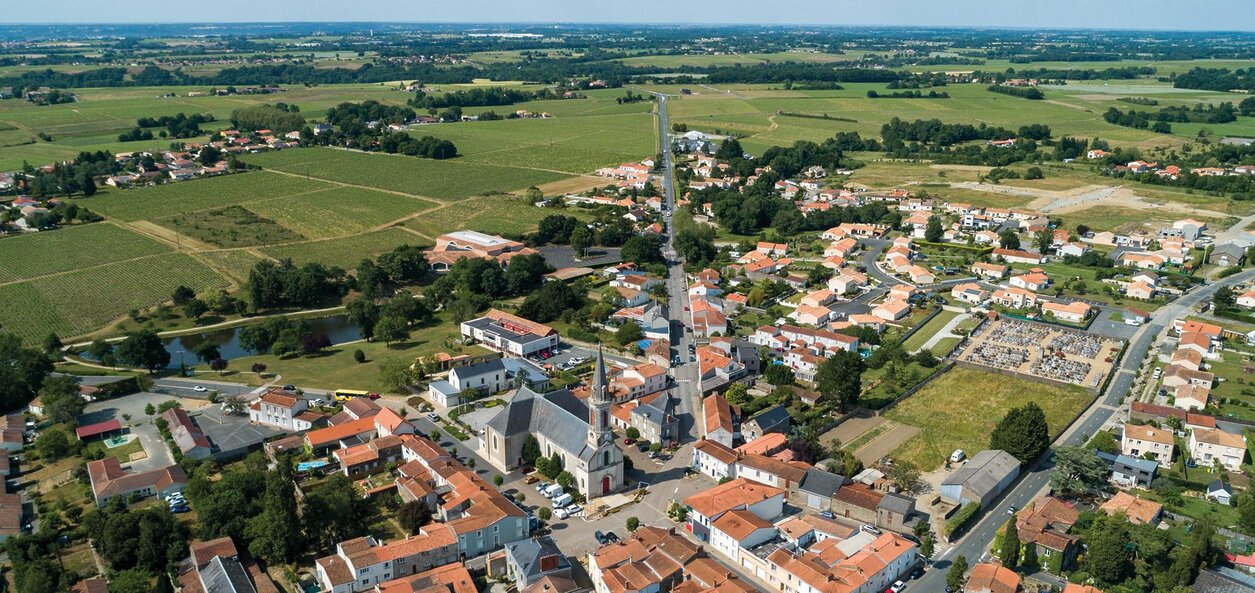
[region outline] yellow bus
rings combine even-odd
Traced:
[[[338,389],[332,392],[335,401],[345,402],[358,397],[366,397],[372,400],[378,399],[381,396],[377,393],[359,390],[342,389]]]

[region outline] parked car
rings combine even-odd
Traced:
[[[577,504],[573,504],[565,507],[565,509],[571,517],[579,514],[583,512],[583,508]]]
[[[440,418],[437,414],[433,412],[429,412],[426,416],[428,420],[434,423],[438,422]]]
[[[327,404],[322,398],[315,398],[310,400],[309,405],[316,407],[321,407]]]
[[[630,445],[629,446],[635,443],[635,439],[629,438],[625,438],[623,442],[625,446],[626,445]]]
[[[609,543],[608,539],[602,531],[598,530],[594,532],[594,536],[597,541],[599,545],[603,546]]]
[[[541,481],[540,483],[536,485],[536,490],[543,495],[544,491],[549,488],[551,484],[545,481]]]
[[[573,498],[570,493],[560,493],[552,498],[552,503],[555,508],[561,508],[566,507],[572,504]]]
[[[950,457],[950,462],[955,463],[962,461],[965,457],[965,452],[961,449],[956,449]]]
[[[1008,515],[1013,515],[1017,512],[1017,508],[1013,505],[1012,505],[1008,507],[1007,512]]]
[[[562,508],[558,508],[554,510],[554,514],[558,519],[562,519],[564,520],[568,518],[569,514],[566,509]]]
[[[874,525],[865,524],[860,528],[864,531],[872,534],[879,535],[882,531]]]
[[[894,582],[892,586],[888,589],[892,593],[900,593],[905,587],[905,583],[900,580]]]
[[[610,542],[615,543],[619,543],[620,539],[618,535],[611,531],[606,533],[606,537]]]
[[[283,391],[289,391],[287,392],[295,391],[296,387],[292,384],[287,384],[282,387]]]

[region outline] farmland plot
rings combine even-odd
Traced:
[[[18,307],[0,308],[0,325],[29,342],[38,340],[51,331],[64,336],[75,336],[93,331],[126,314],[130,309],[151,307],[168,300],[176,286],[184,285],[198,291],[228,287],[228,281],[187,254],[173,252],[147,257],[141,260],[121,262],[0,287],[0,295],[10,295],[23,299]]]
[[[312,193],[262,201],[249,205],[249,209],[311,239],[318,239],[342,236],[362,232],[437,206],[435,202],[383,192],[354,187],[339,187]]]
[[[150,188],[140,188],[128,190],[114,190],[98,198],[90,198],[85,205],[109,217],[115,217],[124,220],[150,220],[167,216],[233,205],[240,205],[263,199],[295,195],[331,188],[330,184],[320,181],[263,172],[247,172],[205,179],[166,184]]]
[[[157,241],[109,223],[94,223],[76,227],[69,227],[48,232],[29,233],[0,240],[0,282],[9,282],[32,277],[76,270],[82,268],[167,252],[171,248]]]
[[[266,254],[277,259],[291,258],[297,265],[312,262],[318,262],[328,266],[338,266],[351,270],[363,259],[371,258],[402,245],[418,245],[426,243],[422,238],[399,228],[387,228],[377,231],[345,237],[277,246],[263,249]]]

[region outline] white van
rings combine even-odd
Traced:
[[[547,498],[552,499],[563,494],[564,490],[561,486],[557,484],[552,484],[541,493]]]
[[[563,508],[569,505],[573,502],[573,497],[568,493],[563,493],[556,497],[552,501],[554,508]]]

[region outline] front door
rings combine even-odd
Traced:
[[[610,494],[611,490],[611,477],[607,475],[602,477],[602,494],[606,495]]]

